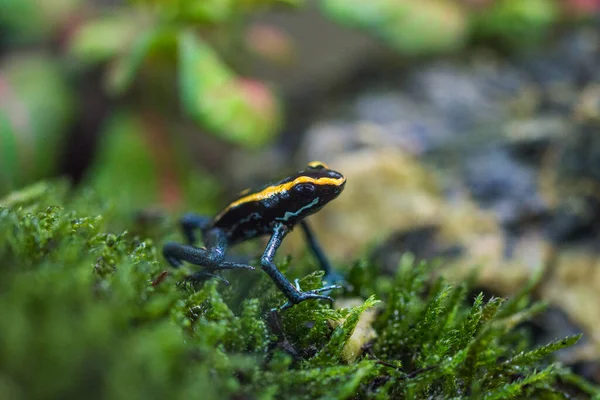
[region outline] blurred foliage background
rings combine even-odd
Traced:
[[[383,277],[395,276],[400,254],[409,251],[421,259],[444,258],[447,276],[461,280],[472,265],[482,266],[478,284],[486,293],[507,296],[530,280],[536,267],[544,268],[544,277],[535,289],[535,296],[552,304],[531,328],[537,341],[585,333],[575,350],[561,353],[562,359],[591,381],[600,382],[600,259],[596,245],[600,237],[600,35],[600,0],[1,0],[0,5],[0,200],[0,207],[13,204],[12,192],[43,179],[67,178],[75,188],[89,188],[118,209],[110,228],[132,230],[161,241],[168,233],[153,233],[147,227],[187,210],[215,213],[231,193],[293,170],[313,159],[320,159],[349,177],[344,195],[311,219],[329,254],[343,268],[364,254],[378,264]],[[292,236],[284,251],[296,254],[303,244]]]
[[[202,144],[208,134],[229,145],[253,150],[275,143],[291,124],[295,110],[279,74],[310,77],[310,71],[289,68],[295,61],[297,43],[303,36],[292,37],[272,20],[281,14],[307,13],[306,9],[317,10],[321,17],[310,16],[304,23],[323,17],[342,28],[356,29],[380,42],[401,59],[459,52],[476,42],[496,43],[511,50],[542,43],[557,25],[582,19],[598,5],[594,1],[556,0],[536,0],[466,1],[432,0],[420,3],[398,0],[375,0],[366,5],[362,1],[328,0],[307,2],[300,0],[159,1],[5,0],[0,6],[2,59],[1,72],[1,158],[0,195],[43,177],[66,173],[78,180],[84,175],[101,188],[122,182],[134,186],[128,193],[135,204],[177,205],[182,202],[191,164],[200,158],[190,150],[190,142]],[[259,70],[279,67],[270,79]],[[342,60],[353,56],[333,51]],[[308,63],[318,64],[322,61],[309,58]],[[227,148],[219,147],[220,153],[227,153]],[[303,29],[311,31],[308,22]]]

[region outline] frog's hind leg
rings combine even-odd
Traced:
[[[204,241],[207,247],[199,247],[172,242],[166,243],[163,247],[163,255],[168,262],[175,268],[179,267],[185,262],[204,267],[206,271],[198,271],[189,278],[193,280],[203,280],[215,276],[214,272],[219,270],[232,269],[247,269],[254,270],[255,268],[249,265],[224,261],[225,254],[227,249],[227,239],[224,232],[218,229],[212,229],[204,232]]]
[[[204,234],[210,226],[212,219],[209,217],[196,214],[192,213],[187,213],[181,218],[179,222],[184,235],[188,244],[192,245],[192,244],[196,243],[196,239],[195,230],[200,230],[204,236]]]
[[[324,280],[329,283],[343,283],[344,279],[343,276],[334,270],[324,252],[318,242],[312,230],[306,221],[300,221],[300,225],[304,233],[305,238],[311,251],[317,259],[322,269],[325,273]]]

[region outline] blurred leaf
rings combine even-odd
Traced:
[[[564,6],[570,11],[575,13],[579,15],[586,15],[593,16],[600,8],[600,0],[563,0]]]
[[[111,117],[103,131],[97,151],[96,159],[90,169],[88,175],[89,182],[100,195],[112,200],[128,209],[140,208],[157,202],[159,192],[158,187],[157,166],[140,120],[132,114],[123,112]],[[115,187],[126,188],[126,190],[114,191]]]
[[[238,0],[238,2],[248,8],[256,8],[262,6],[272,6],[281,5],[297,7],[305,4],[306,0]]]
[[[0,28],[4,28],[9,34],[1,39],[11,43],[28,42],[45,39],[50,34],[67,19],[72,15],[81,4],[83,0],[0,0]]]
[[[0,109],[0,193],[4,194],[8,192],[10,188],[15,187],[16,182],[20,179],[20,168],[18,168],[19,159],[18,158],[18,147],[16,139],[16,133],[13,128],[9,119],[9,117],[4,109]]]
[[[168,126],[161,126],[165,122],[158,118],[152,118],[125,111],[121,111],[110,118],[102,131],[102,135],[97,151],[97,155],[86,176],[86,183],[93,187],[102,197],[118,205],[119,209],[128,213],[148,207],[159,205],[166,208],[176,208],[183,204],[195,204],[196,210],[215,211],[212,206],[220,193],[218,185],[206,175],[193,168],[181,143],[174,142],[174,138]],[[115,191],[116,187],[125,189]]]
[[[77,31],[70,45],[70,53],[86,62],[109,62],[104,84],[108,93],[114,95],[121,95],[130,87],[145,59],[153,53],[167,49],[174,53],[177,45],[177,31],[170,26],[156,25],[149,25],[146,21],[128,13],[129,14],[118,14],[89,22]]]
[[[200,0],[129,0],[130,3],[148,6],[153,6],[156,12],[166,19],[197,24],[218,24],[233,20],[234,18],[243,13],[256,11],[261,8],[279,5],[290,6],[298,6],[304,3],[305,0]]]
[[[384,0],[375,0],[368,2],[357,0],[322,0],[320,4],[324,13],[339,23],[352,27],[357,27],[367,29],[373,29],[379,26],[385,25],[389,20],[389,13],[395,10],[405,9],[405,5],[401,2],[397,4]]]
[[[43,56],[18,56],[7,60],[2,66],[0,77],[0,155],[2,159],[2,166],[6,168],[0,176],[0,191],[36,180],[54,173],[61,153],[62,143],[68,133],[67,129],[74,115],[74,101],[73,96],[56,62]]]
[[[132,15],[119,13],[102,18],[91,20],[85,23],[74,33],[68,50],[72,55],[85,61],[93,63],[106,61],[120,53],[123,53],[130,43],[140,35],[139,31],[141,27],[133,20]]]
[[[124,53],[114,59],[107,72],[105,83],[106,88],[108,92],[113,95],[121,95],[130,87],[145,59],[155,50],[167,47],[176,48],[176,31],[167,28],[159,27],[138,34],[136,38]]]
[[[292,37],[277,26],[257,23],[250,26],[245,36],[247,45],[253,52],[270,61],[280,64],[289,64],[292,60],[294,56],[294,45]]]
[[[180,36],[179,47],[179,83],[184,110],[198,123],[207,127],[213,134],[232,142],[250,147],[261,146],[272,140],[280,124],[281,112],[278,100],[271,91],[259,82],[237,78],[234,74],[218,57],[213,49],[198,39],[190,32],[185,32]]]
[[[475,34],[487,39],[492,38],[501,39],[507,46],[518,46],[529,45],[540,41],[549,28],[558,19],[558,6],[556,0],[530,0],[526,1],[516,0],[497,0],[492,6],[487,8],[480,14],[476,14],[474,21]]]
[[[463,46],[466,38],[467,28],[467,19],[464,11],[453,2],[443,1],[430,1],[417,3],[411,2],[411,8],[405,12],[399,12],[393,14],[396,18],[390,24],[383,27],[381,34],[382,38],[399,51],[405,54],[429,54],[455,50]]]
[[[410,0],[374,0],[367,2],[356,0],[322,0],[321,6],[324,13],[341,24],[366,30],[403,54],[417,55],[437,53],[455,49],[461,47],[464,43],[467,31],[467,20],[464,10],[454,2],[441,0],[433,0],[422,2],[417,2]]]
[[[179,2],[180,8],[181,6],[180,13],[186,20],[191,20],[197,22],[221,22],[225,21],[231,17],[235,9],[235,0],[206,0],[202,1],[188,0],[183,0]]]
[[[204,0],[200,1],[194,0],[129,0],[130,3],[146,6],[153,6],[155,12],[165,19],[200,24],[221,23],[226,21],[231,18],[236,10],[236,6],[237,0]]]

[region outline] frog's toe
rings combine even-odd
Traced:
[[[313,293],[319,293],[328,292],[335,289],[340,289],[343,287],[339,285],[330,285],[324,287],[306,292],[306,294]]]
[[[202,282],[212,278],[215,278],[221,281],[227,286],[229,286],[229,281],[222,276],[217,274],[212,273],[205,271],[200,271],[191,275],[186,279],[193,282]]]
[[[333,285],[305,292],[301,292],[296,295],[288,300],[285,304],[278,308],[273,309],[270,311],[282,311],[302,302],[308,300],[325,300],[331,302],[335,300],[331,297],[326,295],[320,294],[320,293],[329,291],[341,287],[336,285]]]

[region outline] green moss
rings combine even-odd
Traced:
[[[452,286],[441,279],[430,280],[432,266],[404,259],[394,280],[377,275],[375,266],[361,262],[353,266],[348,277],[353,289],[342,295],[359,295],[366,299],[361,306],[337,310],[322,302],[304,302],[279,315],[267,311],[285,300],[261,270],[227,273],[231,286],[213,280],[197,286],[182,282],[187,269],[172,271],[161,258],[156,245],[177,235],[173,219],[160,222],[149,240],[139,228],[136,234],[120,231],[122,210],[116,212],[87,190],[72,192],[66,185],[41,183],[0,200],[0,279],[0,398],[188,398],[200,395],[204,398],[298,399],[401,398],[566,398],[567,394],[584,398],[599,390],[552,360],[552,352],[573,345],[580,337],[569,337],[533,350],[522,324],[546,306],[528,299],[533,282],[511,299],[468,297],[468,284]],[[374,324],[378,336],[355,362],[345,362],[342,351],[364,310],[373,307],[380,309]],[[319,287],[322,275],[307,261],[281,257],[278,264],[290,278],[300,277],[304,290]],[[334,328],[331,321],[345,319]]]

